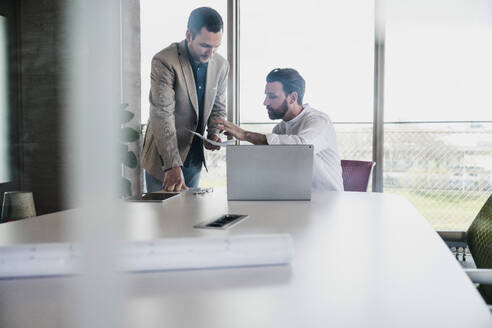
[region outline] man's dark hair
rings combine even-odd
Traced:
[[[189,29],[193,39],[204,27],[210,32],[217,33],[223,30],[223,21],[219,13],[215,10],[209,7],[201,7],[193,10],[189,16],[187,28]]]
[[[298,95],[297,100],[298,104],[302,105],[302,102],[305,90],[305,81],[299,73],[295,69],[289,68],[276,68],[269,73],[266,78],[267,83],[274,82],[278,82],[282,83],[284,93],[287,95],[295,91]]]

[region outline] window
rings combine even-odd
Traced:
[[[4,1],[0,3],[0,209],[2,205],[3,195],[4,191],[17,190],[20,188],[20,178],[19,174],[20,168],[19,162],[20,158],[19,150],[21,146],[19,144],[19,116],[18,99],[19,95],[18,84],[19,80],[17,66],[18,68],[17,19],[17,14],[15,6],[15,1]]]
[[[239,122],[244,128],[263,133],[270,132],[276,122],[270,121],[263,103],[264,97],[265,77],[272,69],[289,67],[298,70],[306,81],[306,89],[304,101],[313,107],[328,114],[335,125],[341,158],[371,160],[372,153],[373,86],[374,62],[374,2],[362,0],[358,1],[327,1],[305,0],[300,7],[298,2],[289,0],[280,2],[250,0],[241,2],[240,16],[240,105]]]
[[[492,14],[489,1],[483,0],[381,1],[383,10],[375,16],[375,1],[357,0],[352,1],[336,0],[329,1],[305,0],[300,7],[297,1],[240,1],[239,76],[239,106],[236,117],[243,128],[263,133],[270,132],[276,122],[270,121],[263,105],[266,74],[276,67],[291,67],[297,69],[306,80],[305,102],[329,115],[335,126],[341,158],[371,160],[373,151],[375,20],[384,21],[384,146],[383,181],[383,191],[406,196],[437,229],[466,229],[492,188],[492,97],[490,93],[492,85]],[[224,152],[206,153],[214,157],[209,166],[215,180],[212,185],[225,183]],[[195,5],[189,5],[178,22],[168,23],[181,35],[185,33],[177,28]],[[148,94],[148,64],[142,67],[143,94]],[[146,52],[144,36],[146,21],[142,17],[142,53]],[[218,7],[225,20],[226,4],[225,0]],[[151,51],[147,59],[166,44],[161,44]],[[143,113],[149,107],[144,96]],[[147,0],[142,3],[143,16],[145,11]],[[183,9],[166,8],[177,13]],[[224,45],[221,50],[224,55],[227,49]],[[179,37],[174,35],[168,43]]]
[[[434,1],[398,1],[388,2],[386,19],[385,76],[385,132],[384,191],[401,194],[408,198],[437,229],[467,229],[492,189],[492,97],[490,93],[492,86],[492,15],[487,1]]]
[[[10,131],[9,126],[10,118],[9,101],[8,56],[8,46],[7,23],[7,18],[3,16],[0,16],[0,183],[6,183],[11,181],[10,164],[11,163],[9,146],[10,138]]]

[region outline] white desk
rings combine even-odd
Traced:
[[[164,203],[129,203],[131,219],[124,223],[127,239],[145,239],[188,236],[215,236],[227,234],[270,233],[286,232],[293,236],[296,254],[290,266],[150,273],[129,275],[128,295],[121,318],[130,327],[385,327],[492,327],[492,317],[472,284],[432,228],[410,203],[400,197],[371,193],[314,193],[312,202],[227,202],[224,193],[217,191],[211,194],[179,197]],[[0,280],[0,327],[67,327],[69,322],[64,313],[69,302],[63,294],[72,277],[38,279]],[[65,231],[71,211],[0,225],[0,244],[67,241]],[[250,215],[248,219],[227,231],[192,229],[195,223],[213,218],[225,212]]]

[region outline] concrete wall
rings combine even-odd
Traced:
[[[23,152],[21,156],[21,189],[33,191],[38,215],[63,209],[63,184],[62,177],[63,167],[65,162],[63,158],[62,114],[61,101],[65,91],[61,81],[63,69],[59,51],[64,44],[62,20],[63,10],[60,0],[21,0],[19,10],[20,50],[19,54],[20,64],[20,74],[21,122],[20,141],[23,146]]]

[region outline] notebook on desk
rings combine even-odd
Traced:
[[[226,151],[227,183],[227,192],[228,200],[311,200],[313,160],[313,145],[240,145],[238,146],[227,146]]]

